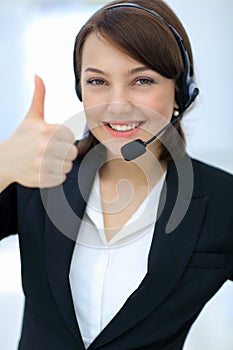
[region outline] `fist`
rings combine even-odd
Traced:
[[[62,125],[49,124],[45,122],[44,117],[45,86],[42,80],[36,76],[35,79],[35,89],[30,108],[27,114],[21,124],[7,142],[8,156],[11,161],[10,172],[12,180],[28,187],[38,187],[42,188],[47,187],[56,186],[65,181],[66,175],[72,168],[72,162],[78,156],[77,148],[74,144],[75,138],[70,129]]]

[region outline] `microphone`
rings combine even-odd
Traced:
[[[130,142],[121,147],[121,153],[123,157],[126,161],[130,161],[135,159],[142,155],[146,152],[146,148],[148,144],[149,144],[153,141],[158,138],[160,134],[161,134],[165,131],[179,119],[184,114],[182,113],[167,124],[157,133],[147,141],[144,141],[140,139],[137,139]]]
[[[145,153],[147,145],[149,144],[156,139],[179,119],[183,116],[184,113],[189,107],[195,99],[199,92],[199,91],[196,87],[193,92],[192,96],[190,100],[184,108],[183,110],[178,116],[174,118],[160,130],[152,137],[147,141],[144,141],[140,139],[137,139],[130,142],[121,147],[121,153],[123,157],[126,161],[130,161],[135,159],[139,157]]]

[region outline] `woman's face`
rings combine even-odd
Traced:
[[[99,35],[93,33],[88,36],[85,42],[82,55],[81,84],[82,97],[87,120],[89,128],[95,137],[106,146],[108,151],[115,157],[121,157],[120,149],[125,143],[139,138],[145,141],[151,137],[170,121],[175,107],[177,107],[175,100],[175,85],[174,81],[163,76],[119,50]],[[159,152],[158,142],[152,142],[149,149],[158,157]]]

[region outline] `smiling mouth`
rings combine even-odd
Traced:
[[[143,124],[144,122],[140,121],[142,122],[124,123],[126,124],[120,123],[103,123],[109,126],[112,130],[121,132],[125,132],[133,130],[137,128]]]

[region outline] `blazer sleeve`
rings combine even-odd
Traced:
[[[17,232],[17,187],[16,183],[12,183],[14,184],[9,185],[4,191],[0,193],[0,240],[12,234],[16,234]]]
[[[233,242],[233,176],[231,176],[231,183],[230,192],[230,196],[229,194],[230,199],[228,203],[229,203],[229,208],[228,208],[230,212],[230,232],[232,239],[231,241]],[[231,246],[231,250],[232,254],[231,256],[232,264],[232,272],[230,280],[233,281],[233,243]]]

